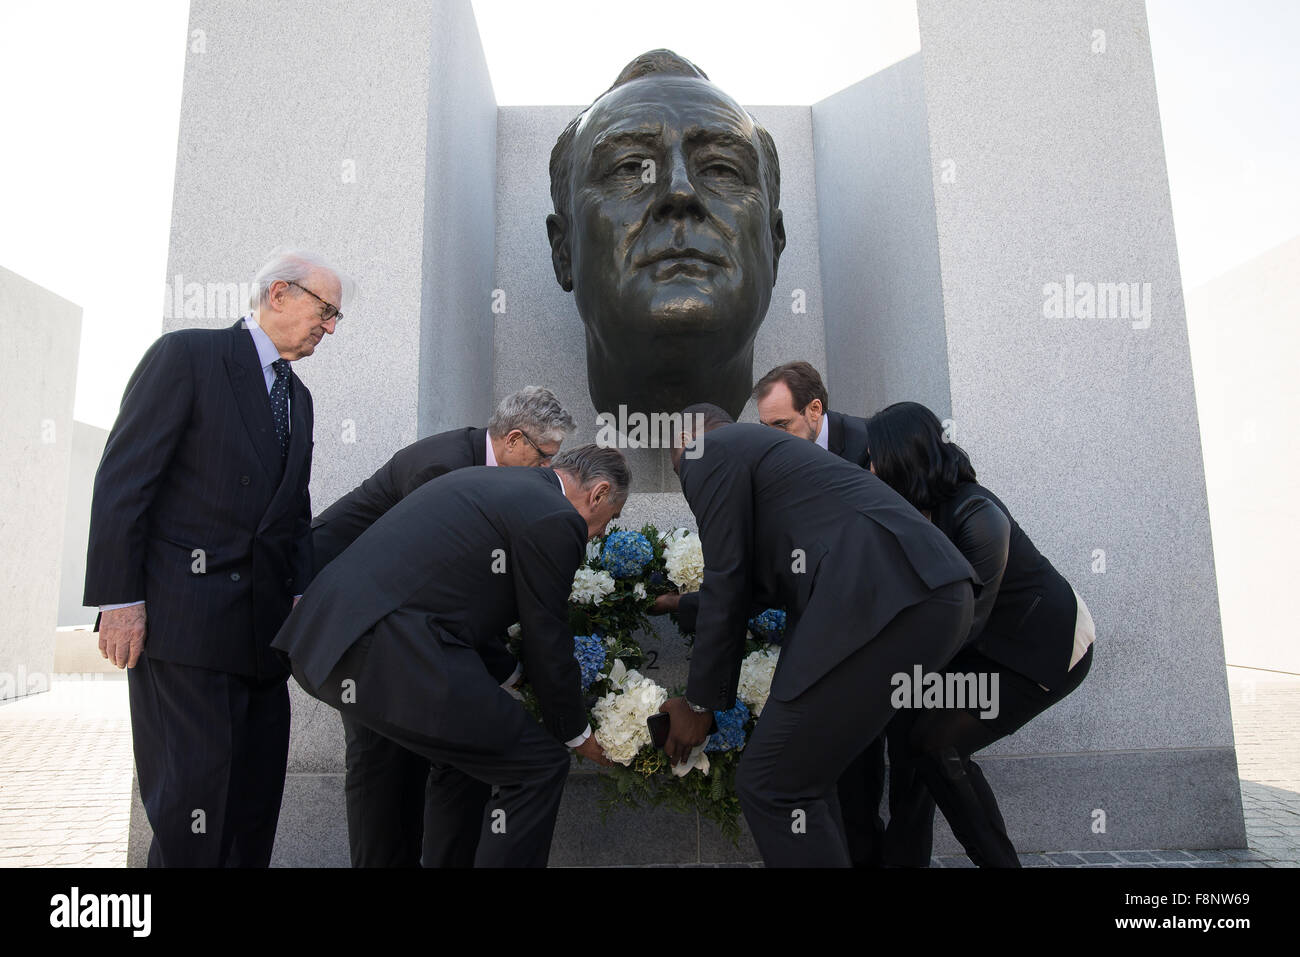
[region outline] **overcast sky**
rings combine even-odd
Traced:
[[[185,0],[109,4],[76,0],[3,0],[0,11],[0,264],[84,307],[75,417],[98,426],[111,426],[126,379],[142,352],[160,332],[188,10]],[[476,0],[475,7],[499,104],[588,103],[633,55],[666,45],[704,66],[710,76],[745,104],[813,103],[919,49],[913,0],[850,4],[837,0],[798,0],[796,17],[789,2],[657,1],[653,6],[574,0],[561,18],[557,4],[514,0]],[[1150,0],[1147,5],[1184,285],[1193,286],[1300,233],[1300,195],[1290,163],[1300,154],[1296,101],[1300,85],[1300,59],[1289,46],[1300,33],[1300,5],[1290,0]],[[543,73],[534,68],[538,49],[558,50]]]

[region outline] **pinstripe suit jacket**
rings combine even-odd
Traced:
[[[150,658],[261,678],[288,673],[269,645],[291,608],[293,595],[305,591],[312,572],[309,492],[313,415],[310,391],[292,375],[290,445],[282,459],[274,430],[269,399],[255,345],[241,321],[224,330],[188,329],[165,334],[150,348],[131,377],[94,481],[84,599],[89,606],[141,600],[148,602],[145,653]]]

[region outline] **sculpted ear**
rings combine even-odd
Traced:
[[[559,214],[553,213],[547,216],[546,222],[548,237],[556,280],[566,292],[571,292],[573,288],[571,261],[568,243],[568,231],[566,219]]]
[[[786,244],[786,238],[783,219],[783,213],[778,209],[773,212],[771,218],[771,230],[773,246],[773,270],[774,286],[778,268],[779,260]]]

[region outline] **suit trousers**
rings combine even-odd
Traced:
[[[450,653],[474,656],[477,668],[458,668],[460,710],[455,719],[465,728],[484,727],[483,741],[496,743],[479,747],[466,740],[452,742],[434,736],[428,727],[399,726],[386,717],[382,698],[375,704],[372,695],[358,694],[356,702],[344,702],[341,688],[350,683],[369,688],[383,681],[382,674],[367,668],[367,659],[378,652],[368,631],[347,650],[318,689],[294,666],[294,677],[308,693],[346,714],[354,721],[441,769],[449,768],[483,786],[497,789],[477,818],[477,847],[473,861],[476,867],[545,867],[569,765],[570,753],[496,683],[471,648],[449,648]],[[419,687],[420,675],[405,675],[407,694]],[[418,634],[409,640],[436,640]]]
[[[406,749],[345,713],[342,717],[346,739],[345,792],[350,853],[353,867],[399,868],[414,867],[472,867],[486,804],[490,796],[491,787],[449,766],[434,766],[426,757]]]
[[[142,801],[154,834],[147,857],[149,867],[267,867],[270,863],[285,781],[290,721],[287,676],[260,679],[152,659],[145,653],[127,673],[134,753]]]
[[[969,582],[962,581],[935,589],[927,599],[902,611],[864,645],[801,694],[788,701],[769,699],[737,769],[736,786],[741,808],[767,866],[850,866],[851,860],[837,807],[836,785],[843,772],[866,745],[879,736],[894,713],[892,675],[909,674],[917,663],[926,671],[938,669],[952,657],[969,629],[974,598]],[[816,635],[796,635],[794,640],[816,640]]]
[[[883,863],[886,826],[880,815],[880,807],[886,779],[885,766],[886,736],[882,734],[873,740],[864,751],[855,757],[838,781],[837,790],[850,858],[855,868],[879,868]]]

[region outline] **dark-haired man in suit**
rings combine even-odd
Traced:
[[[473,864],[483,810],[491,791],[487,785],[448,766],[432,766],[428,759],[369,729],[345,711],[342,715],[346,742],[345,789],[351,862],[354,867],[467,867]],[[550,390],[531,385],[501,399],[486,428],[464,428],[429,436],[403,448],[361,484],[317,516],[312,525],[316,571],[328,565],[392,507],[425,483],[457,469],[479,466],[545,467],[577,425]],[[515,661],[502,646],[488,667],[507,686],[514,681]]]
[[[253,313],[226,330],[190,329],[165,334],[148,351],[129,381],[95,479],[83,603],[102,608],[98,624],[100,652],[118,667],[127,667],[134,752],[142,799],[153,833],[149,866],[268,866],[284,787],[289,732],[288,671],[268,645],[312,575],[309,492],[313,420],[311,395],[289,364],[310,354],[340,319],[347,278],[317,255],[301,250],[277,250],[254,277]]]
[[[672,450],[684,493],[697,520],[706,563],[686,695],[662,706],[672,719],[665,752],[677,764],[708,736],[713,711],[733,708],[743,656],[747,621],[756,606],[785,608],[788,624],[770,695],[737,770],[736,789],[748,823],[766,863],[772,866],[850,866],[851,860],[834,806],[836,782],[865,742],[876,737],[893,714],[891,677],[919,665],[927,672],[946,664],[967,634],[972,614],[974,571],[950,542],[896,493],[862,468],[817,451],[810,443],[762,426],[737,424],[720,408],[704,405],[685,409],[684,422],[704,414],[704,433],[682,438],[698,444],[695,458],[685,458],[681,441]]]
[[[272,644],[290,657],[296,680],[307,692],[403,747],[499,789],[483,813],[475,861],[476,866],[545,866],[571,750],[600,763],[608,763],[590,729],[567,615],[573,575],[585,557],[585,544],[620,513],[631,482],[626,463],[618,450],[586,445],[558,455],[551,468],[459,469],[426,483],[394,506],[319,574]],[[515,621],[522,625],[522,666],[539,702],[544,729],[504,690],[486,662]]]
[[[830,409],[827,389],[816,367],[800,359],[773,368],[755,383],[753,393],[761,423],[812,442],[842,459],[864,468],[869,468],[866,419]],[[851,858],[857,867],[879,867],[883,863],[885,826],[879,812],[885,779],[885,735],[875,737],[847,768],[839,783],[838,794]],[[659,596],[654,612],[676,611],[683,629],[694,632],[699,600],[698,592],[679,596],[674,594]]]
[[[804,360],[785,363],[770,370],[754,386],[753,393],[761,423],[811,441],[841,458],[865,468],[869,467],[866,420],[830,408],[827,390],[817,369]]]

